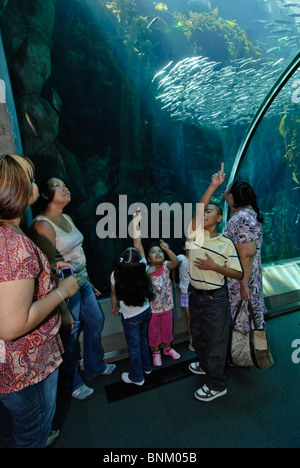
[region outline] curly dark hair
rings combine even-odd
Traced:
[[[123,301],[128,306],[142,306],[146,299],[152,300],[154,296],[153,295],[152,287],[146,272],[146,264],[141,262],[142,257],[137,249],[133,248],[129,248],[124,251],[116,262],[114,273],[116,295],[117,299]]]
[[[260,212],[257,201],[256,195],[253,188],[247,181],[241,180],[236,180],[229,188],[229,192],[233,195],[234,203],[235,208],[243,207],[249,205],[251,205],[253,209],[257,214],[257,220],[262,224],[264,219]]]

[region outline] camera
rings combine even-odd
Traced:
[[[70,267],[62,269],[61,270],[61,275],[63,279],[65,279],[70,276],[73,275],[73,271],[72,268],[68,268]]]

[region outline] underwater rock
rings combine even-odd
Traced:
[[[0,0],[0,16],[1,16],[5,9],[7,5],[9,0]]]
[[[63,104],[61,99],[56,89],[52,88],[51,89],[51,102],[54,108],[55,108],[57,112],[60,112],[62,105]]]
[[[41,96],[41,92],[48,80],[51,73],[51,54],[56,0],[51,0],[44,2],[37,0],[9,0],[4,2],[0,0],[0,14],[3,10],[1,21],[1,27],[8,66],[13,87],[16,108],[18,116],[23,149],[24,153],[33,160],[36,166],[37,179],[44,177],[50,171],[61,174],[65,171],[64,161],[62,155],[62,148],[58,142],[59,121],[58,114],[50,103]]]
[[[55,6],[56,0],[52,0],[45,2],[41,2],[38,0],[22,0],[22,9],[18,0],[9,0],[4,11],[1,21],[1,27],[3,35],[7,61],[12,79],[15,86],[15,92],[22,94],[33,93],[40,94],[42,88],[48,80],[51,73],[51,54],[52,38],[55,15]]]
[[[35,92],[39,94],[42,88],[47,81],[51,73],[51,55],[49,47],[45,44],[25,43],[23,47],[19,49],[19,52],[16,57],[12,69],[13,73],[18,75],[18,79],[20,91],[26,94]],[[36,70],[34,74],[32,73],[32,69]]]

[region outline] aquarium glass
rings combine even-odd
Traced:
[[[63,144],[74,156],[84,178],[80,188],[75,186],[72,172],[68,174],[76,192],[74,214],[84,231],[92,273],[102,285],[102,290],[107,291],[109,276],[115,257],[133,241],[122,234],[131,218],[127,207],[136,202],[142,204],[149,219],[147,238],[151,237],[151,209],[154,204],[196,204],[223,160],[228,178],[241,142],[257,110],[282,72],[299,52],[300,20],[298,3],[270,0],[170,0],[163,2],[147,0],[93,0],[79,1],[61,0],[57,2],[56,35],[53,51],[53,73],[49,84],[56,89],[63,102],[60,118],[60,136]],[[279,94],[263,119],[236,175],[247,178],[256,190],[260,207],[265,216],[263,262],[270,262],[299,256],[300,236],[299,182],[300,178],[299,129],[299,72],[289,82]],[[105,203],[114,205],[116,212],[115,225],[106,227],[110,234],[104,239],[99,224],[103,216]],[[181,240],[174,233],[175,214],[170,214],[171,231],[167,239],[177,254],[181,253]],[[223,186],[215,196],[223,203]],[[167,237],[161,229],[154,237]]]
[[[58,176],[66,182],[72,194],[72,203],[66,208],[83,234],[89,275],[104,297],[110,294],[110,276],[116,259],[125,248],[133,243],[127,232],[134,207],[141,206],[144,219],[148,217],[148,231],[143,240],[146,249],[152,238],[163,237],[177,254],[181,253],[184,231],[174,233],[174,226],[178,221],[176,213],[171,210],[168,219],[162,211],[153,217],[160,222],[158,231],[150,232],[153,225],[152,208],[163,203],[167,206],[191,204],[194,209],[211,180],[212,175],[224,161],[228,181],[237,152],[253,118],[274,83],[300,51],[300,0],[167,0],[59,0],[51,2],[36,2],[33,10],[28,0],[23,0],[19,16],[11,1],[7,4],[1,24],[18,114],[24,153],[34,160],[37,181],[49,176]],[[263,262],[271,262],[300,256],[300,166],[299,131],[300,77],[298,72],[289,81],[277,97],[263,119],[238,170],[237,177],[246,177],[257,191],[258,201],[265,218]],[[221,187],[215,196],[222,204],[225,187]],[[170,224],[170,235],[163,230],[163,222]]]
[[[264,215],[264,234],[263,257],[264,262],[270,262],[300,257],[300,211],[299,207],[300,183],[299,177],[300,173],[300,95],[299,91],[300,77],[299,69],[291,78],[272,105],[269,111],[263,119],[238,170],[237,177],[249,180],[255,188],[257,195],[259,206]],[[279,105],[277,101],[282,101],[284,94],[288,102]]]

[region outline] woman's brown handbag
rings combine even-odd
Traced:
[[[250,331],[245,334],[239,331],[235,330],[235,326],[237,318],[241,310],[242,302],[244,301],[240,301],[236,311],[231,329],[231,336],[229,354],[229,361],[231,365],[242,367],[256,367],[260,369],[269,369],[274,363],[268,344],[265,327],[263,329],[259,329],[256,322],[252,306],[250,300],[248,303],[248,312]]]

